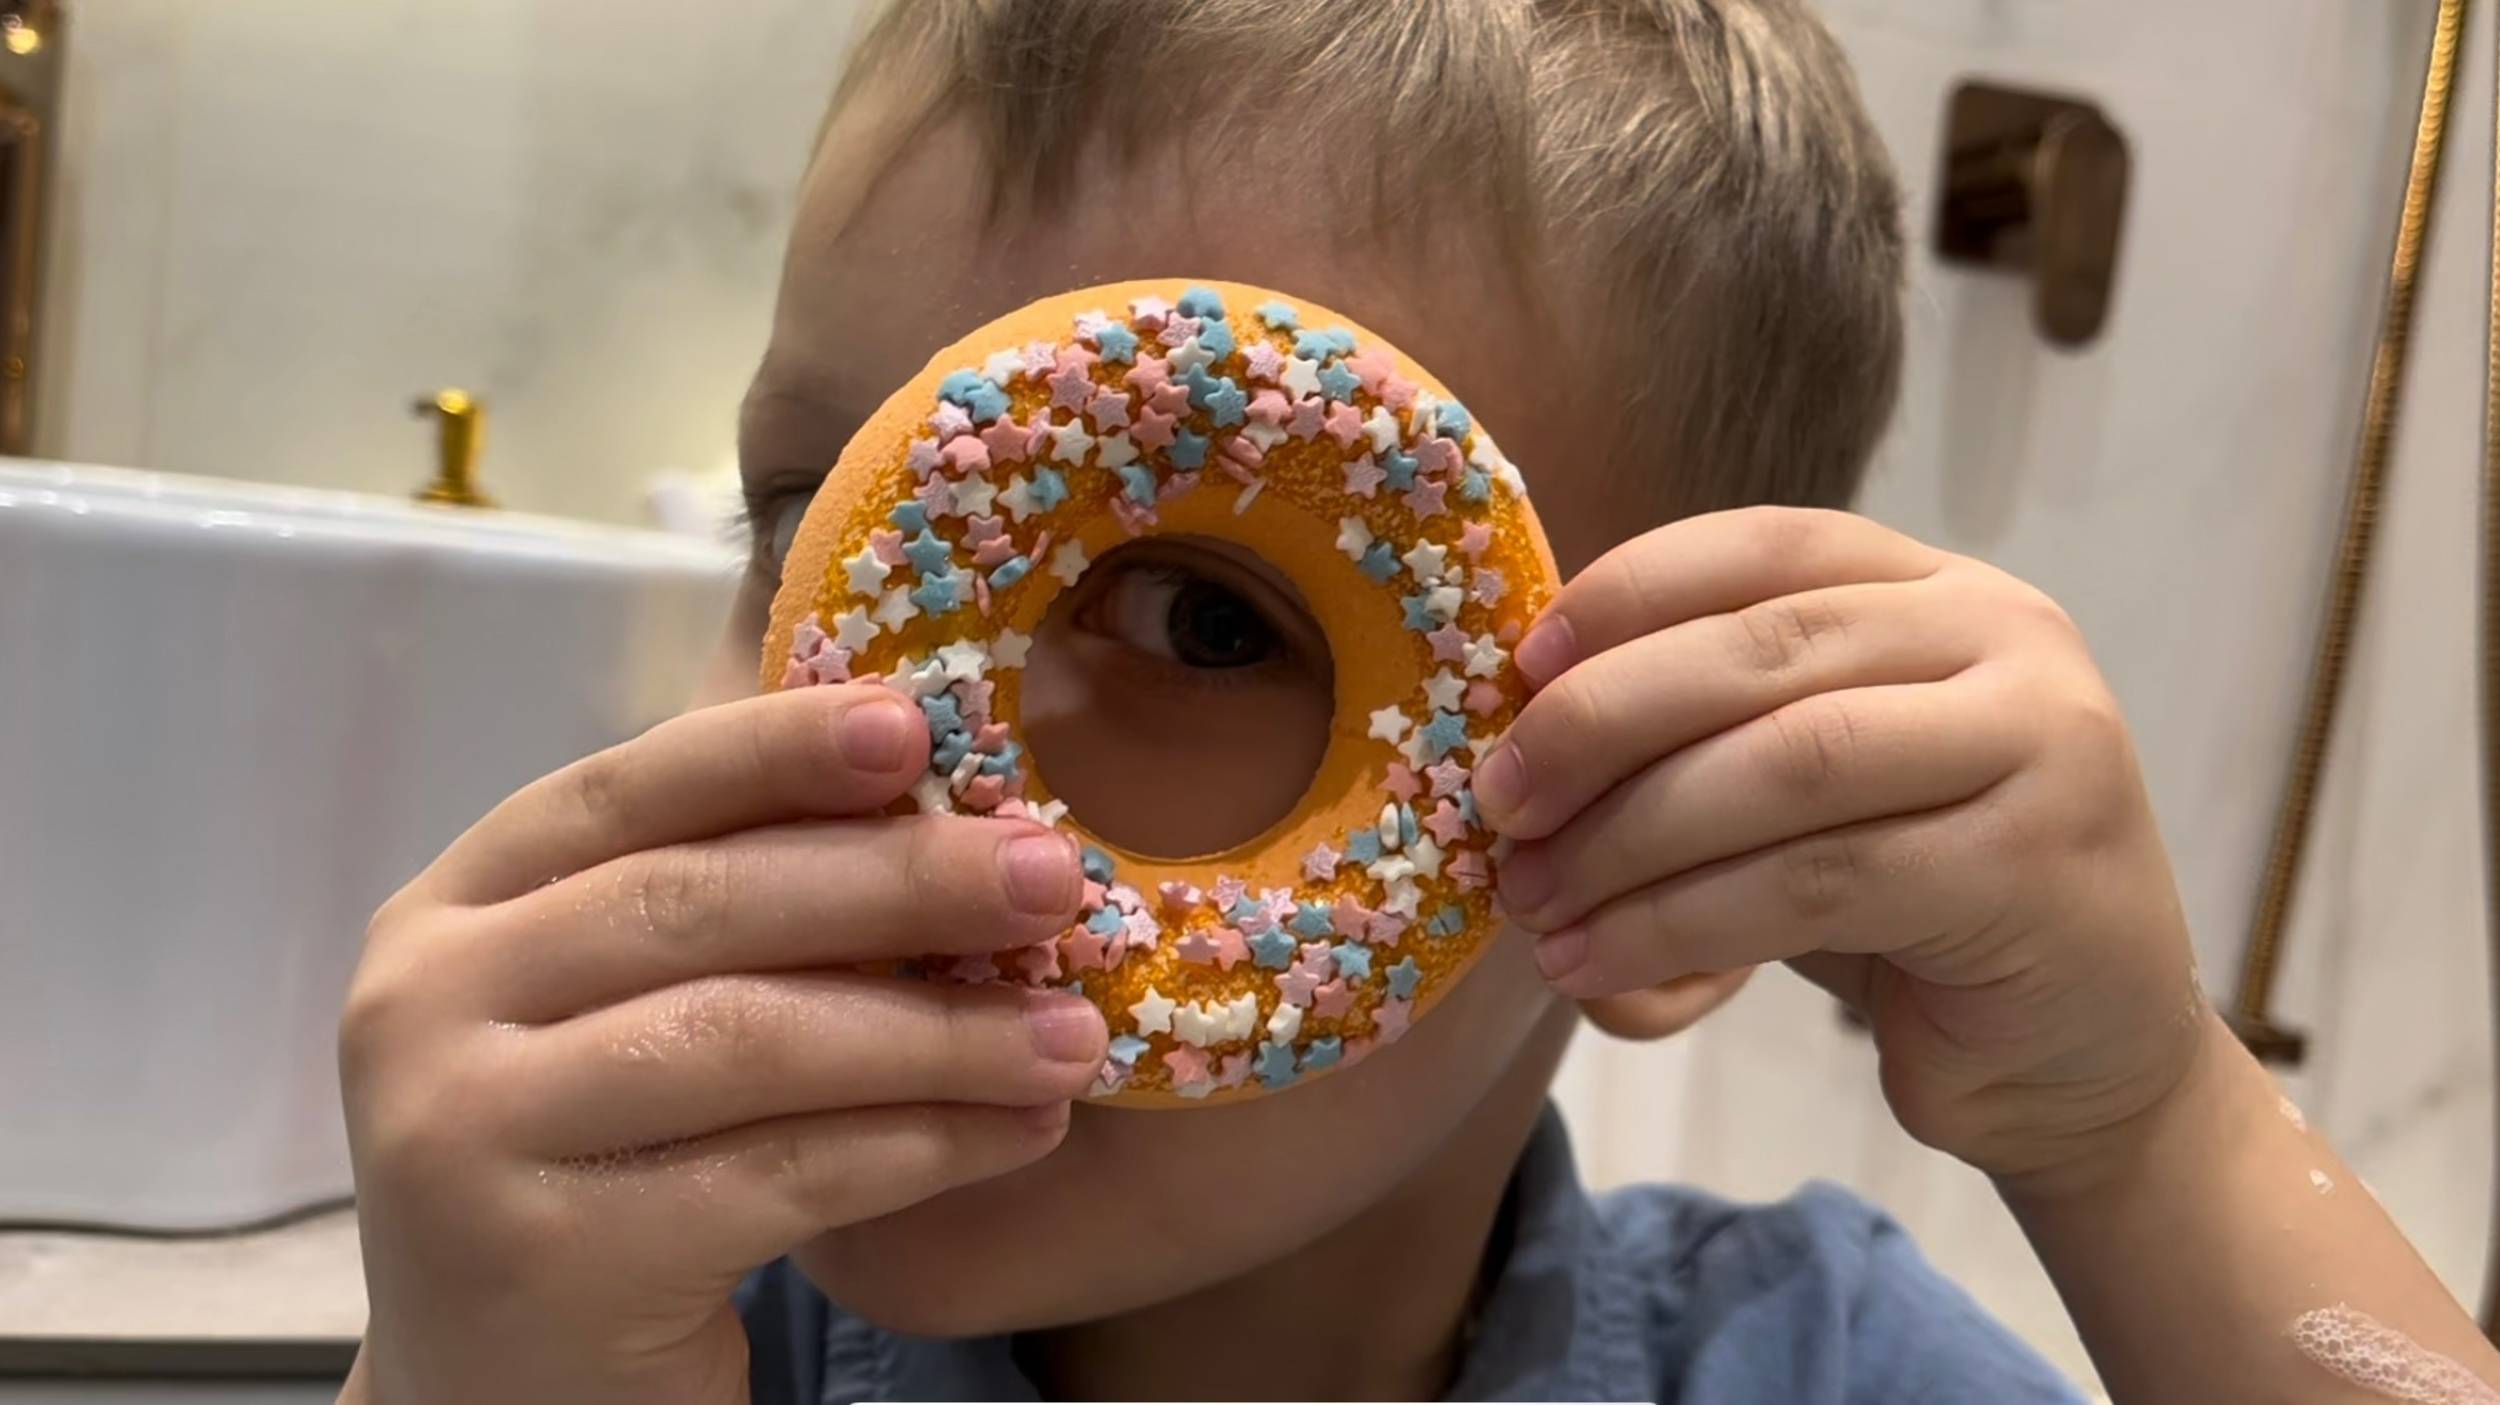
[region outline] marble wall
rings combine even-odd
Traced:
[[[480,389],[496,407],[485,478],[514,506],[631,520],[649,474],[724,461],[737,397],[762,337],[791,185],[853,13],[833,0],[368,0],[337,6],[298,0],[112,0],[79,9],[44,447],[56,456],[401,492],[430,466],[405,398],[442,382]],[[2133,136],[2136,165],[2120,295],[2107,337],[2080,356],[2049,351],[2028,332],[2019,286],[1918,262],[1904,409],[1864,506],[1908,531],[1998,561],[2059,595],[2083,625],[2129,710],[2210,978],[2227,987],[2280,781],[2356,412],[2432,0],[1826,0],[1907,178],[1922,237],[1945,92],[1966,73],[2090,93]],[[2492,1096],[2471,769],[2471,484],[2479,383],[2479,199],[2488,152],[2488,31],[2474,40],[2383,557],[2286,980],[2284,1012],[2313,1035],[2315,1061],[2290,1084],[2462,1296],[2480,1272]],[[1674,1177],[1745,1195],[1780,1195],[1809,1175],[1847,1181],[1897,1211],[1938,1260],[2079,1375],[2088,1369],[2045,1282],[1977,1178],[1907,1141],[1881,1107],[1869,1050],[1813,991],[1772,971],[1727,1015],[1668,1047],[1583,1043],[1562,1086],[1598,1180]]]

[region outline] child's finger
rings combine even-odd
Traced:
[[[926,764],[926,725],[895,693],[880,687],[851,685],[792,689],[705,708],[665,721],[642,735],[574,763],[517,791],[456,840],[418,883],[446,902],[496,902],[624,854],[784,821],[873,813],[904,793]]]
[[[1682,873],[1792,839],[1881,818],[1933,810],[1972,798],[2020,769],[2031,752],[2033,727],[2012,690],[1975,671],[1945,683],[1861,688],[1813,695],[1685,747],[1604,794],[1549,838],[1521,845],[1501,867],[1500,894],[1512,918],[1531,931],[1551,931],[1577,921],[1610,900]]]
[[[520,1045],[503,1072],[505,1105],[528,1110],[515,1138],[554,1157],[656,1145],[786,1116],[887,1104],[962,1103],[1031,1107],[1081,1096],[1100,1070],[1108,1035],[1102,1014],[1083,998],[1062,992],[951,985],[849,974],[712,977],[652,992],[553,1026],[517,1033]]]
[[[565,1197],[600,1196],[611,1209],[601,1218],[601,1248],[618,1264],[665,1265],[692,1278],[735,1278],[831,1228],[887,1214],[956,1187],[988,1179],[1039,1159],[1058,1145],[1068,1129],[1069,1105],[1062,1102],[1019,1108],[963,1104],[898,1105],[819,1113],[754,1123],[617,1161],[589,1164],[553,1175],[550,1189]]]
[[[1514,661],[1534,685],[1549,682],[1571,666],[1641,635],[1778,597],[1848,583],[1914,580],[1935,572],[1950,558],[1944,554],[1854,514],[1816,509],[1752,508],[1680,519],[1621,544],[1590,565],[1558,591],[1514,653]]]
[[[1475,803],[1494,830],[1524,841],[1550,835],[1614,785],[1678,749],[1817,694],[1888,684],[1926,683],[1949,677],[1980,659],[1985,649],[1984,620],[1974,611],[1953,608],[1954,595],[1935,581],[1847,585],[1783,596],[1637,637],[1569,669],[1535,696],[1474,772]]]
[[[1586,918],[1537,940],[1536,961],[1556,990],[1577,998],[1631,991],[1695,971],[1721,971],[1791,959],[1814,951],[1877,954],[1985,930],[2014,905],[2017,865],[1990,857],[2007,830],[1985,797],[1956,807],[1864,823],[1781,843],[1649,885],[1599,907]]]
[[[1076,846],[1067,837],[1028,822],[952,816],[908,816],[776,826],[719,839],[628,854],[479,914],[485,930],[468,933],[460,980],[476,1010],[494,1019],[531,1025],[704,975],[847,965],[880,959],[995,953],[1049,939],[1074,920],[1084,885]]]

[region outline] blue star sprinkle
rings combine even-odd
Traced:
[[[1108,853],[1096,846],[1088,845],[1081,849],[1081,865],[1084,876],[1097,883],[1108,883],[1114,875],[1114,862]]]
[[[1399,999],[1411,998],[1421,979],[1421,969],[1412,957],[1402,958],[1387,971],[1387,986],[1391,997]]]
[[[1203,325],[1198,335],[1201,346],[1213,357],[1220,360],[1232,354],[1236,346],[1235,336],[1227,322],[1211,321]]]
[[[971,750],[972,740],[970,733],[962,730],[952,730],[935,739],[931,754],[931,772],[942,774],[950,773]]]
[[[1317,938],[1330,935],[1333,930],[1331,909],[1328,905],[1316,902],[1303,902],[1298,904],[1290,924],[1294,931],[1304,936]]]
[[[1013,773],[1023,750],[1016,742],[1006,742],[998,753],[985,756],[980,765],[981,773],[1004,776]]]
[[[1299,358],[1315,361],[1325,361],[1335,354],[1335,345],[1327,333],[1317,330],[1307,330],[1298,333],[1295,339],[1293,354]]]
[[[986,383],[984,378],[977,370],[961,369],[949,374],[940,381],[937,393],[941,399],[960,406],[970,406],[969,398],[975,388]]]
[[[1103,361],[1109,363],[1130,364],[1134,362],[1138,341],[1136,334],[1126,325],[1114,323],[1105,326],[1097,333],[1096,343]]]
[[[1110,1039],[1107,1048],[1108,1057],[1121,1064],[1133,1066],[1150,1048],[1149,1042],[1137,1036],[1125,1033]]]
[[[963,730],[964,726],[959,699],[949,691],[921,697],[918,704],[926,717],[933,741],[947,734]]]
[[[1345,847],[1346,857],[1355,863],[1367,865],[1377,861],[1382,857],[1383,849],[1376,829],[1367,827],[1349,835]]]
[[[1441,622],[1430,611],[1429,593],[1419,593],[1411,596],[1402,597],[1400,602],[1404,611],[1404,627],[1412,632],[1429,633],[1438,628]]]
[[[1271,928],[1248,940],[1256,965],[1263,968],[1280,970],[1288,968],[1297,949],[1295,941],[1279,929]]]
[[[1424,746],[1429,756],[1437,760],[1466,741],[1464,722],[1457,714],[1437,711],[1421,731]]]
[[[1062,474],[1056,469],[1043,467],[1036,469],[1030,480],[1029,491],[1038,511],[1049,511],[1067,500],[1069,492]]]
[[[1115,908],[1107,905],[1087,914],[1084,925],[1088,931],[1098,935],[1108,936],[1125,930],[1124,916]]]
[[[1351,402],[1355,393],[1360,387],[1360,377],[1341,363],[1331,363],[1317,372],[1317,381],[1324,395],[1329,399],[1342,402]]]
[[[1470,468],[1462,477],[1459,484],[1459,495],[1463,501],[1482,502],[1490,497],[1491,478],[1483,470]]]
[[[934,617],[951,613],[961,605],[963,575],[949,571],[945,573],[928,576],[909,593],[909,598],[925,612]]]
[[[1307,1072],[1314,1072],[1335,1066],[1340,1060],[1342,1053],[1342,1040],[1337,1036],[1331,1035],[1315,1039],[1304,1053],[1301,1068]]]
[[[1255,309],[1255,314],[1269,327],[1280,330],[1293,330],[1299,325],[1298,313],[1294,308],[1280,300],[1271,299]]]
[[[1009,398],[1000,388],[984,379],[967,397],[966,408],[976,422],[986,423],[994,421],[1006,414],[1010,406]]]
[[[1139,505],[1151,507],[1155,502],[1157,489],[1152,471],[1142,465],[1130,464],[1122,466],[1117,472],[1127,496]]]
[[[1258,1077],[1269,1088],[1280,1088],[1294,1082],[1297,1076],[1294,1057],[1290,1047],[1273,1041],[1263,1041],[1253,1064]]]
[[[1183,316],[1216,319],[1223,319],[1226,315],[1225,307],[1219,294],[1202,286],[1193,286],[1184,292],[1178,304],[1178,309]]]
[[[1173,444],[1166,450],[1166,458],[1175,468],[1183,470],[1197,470],[1204,466],[1210,443],[1209,438],[1184,428],[1177,431]]]
[[[923,526],[916,537],[902,546],[903,554],[909,559],[917,573],[923,577],[946,571],[952,556],[952,546],[934,535],[928,527]]]
[[[1215,427],[1225,427],[1242,423],[1246,416],[1247,396],[1230,377],[1219,379],[1216,386],[1207,396],[1205,406]]]
[[[1462,442],[1468,434],[1472,424],[1471,415],[1462,404],[1454,400],[1443,401],[1437,408],[1436,424],[1439,434]]]
[[[1397,448],[1386,452],[1381,464],[1385,477],[1386,486],[1391,490],[1401,492],[1409,490],[1414,486],[1419,460]]]
[[[915,499],[898,502],[889,514],[889,520],[903,532],[918,532],[927,530],[928,522],[924,505]]]
[[[1374,541],[1357,564],[1360,571],[1373,581],[1384,583],[1393,577],[1399,569],[1399,562],[1390,545],[1386,542]]]
[[[1368,948],[1354,942],[1349,941],[1337,944],[1331,951],[1338,971],[1350,982],[1359,982],[1370,978],[1372,966],[1372,954]]]

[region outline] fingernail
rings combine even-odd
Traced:
[[[1589,952],[1589,938],[1584,928],[1573,927],[1546,936],[1538,940],[1534,949],[1534,959],[1542,975],[1549,981],[1560,980],[1586,964]]]
[[[1014,838],[1004,846],[1001,856],[1004,886],[1009,900],[1018,911],[1040,915],[1071,911],[1076,904],[1081,880],[1075,848],[1063,837],[1046,832]]]
[[[844,711],[837,722],[838,743],[845,760],[864,771],[891,771],[904,763],[916,718],[908,717],[902,704],[888,697],[858,703]]]
[[[1568,618],[1557,614],[1548,614],[1537,622],[1514,649],[1513,662],[1533,685],[1542,686],[1574,664],[1578,656],[1577,642]]]
[[[1477,767],[1472,778],[1473,792],[1477,805],[1491,824],[1497,828],[1516,817],[1526,798],[1527,784],[1524,762],[1515,745],[1505,738]]]
[[[1541,846],[1529,846],[1516,849],[1502,862],[1498,877],[1498,892],[1505,907],[1513,916],[1524,916],[1543,906],[1553,895],[1558,879],[1556,864]]]
[[[1034,1050],[1044,1059],[1052,1062],[1094,1064],[1102,1060],[1108,1035],[1104,1019],[1093,1005],[1076,997],[1054,995],[1028,997],[1022,1014]]]

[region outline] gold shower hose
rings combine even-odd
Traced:
[[[2260,1056],[2276,1062],[2297,1060],[2301,1041],[2274,1023],[2270,1009],[2285,924],[2293,901],[2372,553],[2407,363],[2418,277],[2439,179],[2456,64],[2468,0],[2441,0],[2437,13],[2362,422],[2329,589],[2295,741],[2292,768],[2278,812],[2230,1015],[2233,1026]],[[2479,554],[2478,676],[2486,912],[2496,1054],[2500,1052],[2500,81],[2496,81],[2493,122],[2495,135]],[[2500,1343],[2500,1116],[2496,1116],[2491,1226],[2480,1320],[2485,1335]],[[2500,72],[2500,44],[2495,45],[2495,69]]]

